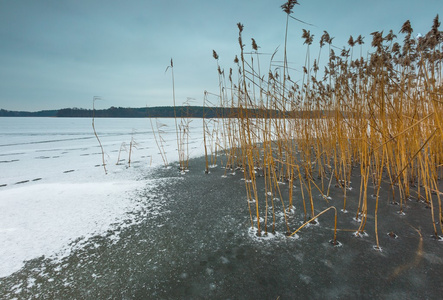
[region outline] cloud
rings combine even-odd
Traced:
[[[100,94],[110,100],[114,106],[165,105],[170,101],[171,87],[169,75],[164,73],[170,59],[174,58],[177,94],[182,99],[190,97],[202,100],[204,90],[218,91],[216,64],[212,56],[212,49],[218,51],[220,65],[227,71],[234,66],[233,59],[239,52],[237,22],[244,23],[243,41],[246,45],[246,51],[250,51],[251,38],[255,38],[262,53],[272,53],[280,45],[280,51],[274,59],[281,60],[286,17],[280,8],[280,4],[265,0],[247,1],[135,1],[100,1],[70,0],[65,1],[45,0],[0,1],[0,108],[27,110],[34,110],[75,106],[88,107],[93,95]],[[429,5],[436,5],[436,0],[427,0],[421,3],[398,1],[352,1],[319,1],[301,1],[294,11],[294,16],[316,26],[309,26],[290,19],[288,42],[288,57],[294,68],[300,70],[304,63],[306,50],[301,40],[301,28],[307,28],[315,35],[311,53],[318,53],[317,42],[324,30],[328,30],[338,47],[346,46],[349,35],[366,34],[366,47],[369,43],[369,33],[376,30],[398,30],[406,19],[410,19],[419,32],[426,32],[430,27],[434,14]],[[260,59],[263,70],[268,68],[270,55],[262,55]]]

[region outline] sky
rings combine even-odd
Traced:
[[[217,63],[212,56],[212,51],[217,50],[220,66],[227,71],[234,66],[234,57],[239,54],[237,22],[244,24],[243,38],[246,52],[251,50],[251,38],[255,39],[263,54],[259,60],[263,68],[268,68],[270,55],[279,47],[275,60],[282,60],[286,19],[286,14],[279,8],[286,1],[264,0],[228,0],[222,1],[188,0],[0,0],[0,109],[28,111],[68,108],[92,108],[93,96],[100,96],[102,101],[95,103],[96,108],[122,107],[173,106],[172,72],[168,67],[173,58],[176,104],[180,105],[189,99],[191,105],[202,105],[205,91],[218,93]],[[288,60],[294,74],[290,74],[292,79],[296,78],[305,62],[306,46],[301,38],[302,29],[310,30],[314,37],[311,53],[319,53],[315,50],[324,29],[334,38],[333,45],[341,48],[346,45],[350,36],[365,36],[364,52],[370,51],[371,32],[392,30],[401,38],[398,32],[405,21],[410,20],[415,34],[428,32],[436,15],[443,13],[443,0],[424,0],[420,1],[402,0],[299,0],[292,16],[312,25],[306,25],[290,18],[288,36]]]

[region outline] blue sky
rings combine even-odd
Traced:
[[[164,72],[173,57],[177,105],[192,97],[194,105],[202,105],[204,91],[218,92],[218,79],[216,63],[212,56],[212,49],[216,50],[220,57],[220,65],[227,70],[233,66],[233,59],[239,52],[237,23],[242,22],[245,27],[243,38],[247,50],[251,50],[250,39],[254,37],[263,53],[272,53],[280,45],[276,60],[282,59],[286,16],[280,7],[285,1],[262,0],[188,1],[170,0],[107,0],[0,0],[0,109],[31,111],[72,107],[92,108],[92,97],[99,94],[104,100],[97,104],[98,109],[112,106],[133,107],[172,105],[172,93],[171,72]],[[346,45],[350,35],[365,35],[365,52],[370,50],[371,32],[392,29],[397,35],[404,21],[410,20],[415,33],[426,33],[431,27],[433,18],[443,12],[442,0],[411,1],[407,0],[309,0],[299,0],[300,5],[295,6],[293,16],[314,25],[310,26],[291,20],[289,26],[288,60],[294,69],[291,78],[295,79],[304,63],[306,48],[301,37],[303,27],[315,35],[311,54],[318,54],[317,44],[324,29],[334,38],[333,44],[341,48]],[[267,69],[269,58],[265,54],[261,62]]]

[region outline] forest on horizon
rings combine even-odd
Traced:
[[[60,117],[83,118],[92,118],[93,116],[97,118],[147,118],[145,117],[162,118],[186,117],[193,118],[237,118],[239,115],[239,108],[212,107],[194,106],[178,106],[174,108],[173,106],[165,106],[163,107],[124,108],[122,107],[111,107],[107,109],[101,109],[97,110],[77,108],[66,108],[58,110],[44,110],[35,112],[17,111],[12,111],[0,109],[0,117]],[[279,118],[283,117],[279,112],[275,111],[268,111],[261,109],[247,109],[248,113],[250,117],[264,117]],[[288,112],[284,117],[317,117],[331,116],[332,112],[316,111],[311,111],[310,115],[305,112]]]

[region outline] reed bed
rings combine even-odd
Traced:
[[[434,238],[441,239],[443,217],[439,183],[443,173],[443,105],[442,60],[443,33],[439,29],[440,24],[438,16],[433,20],[430,32],[419,38],[413,38],[413,30],[409,21],[405,22],[399,31],[400,39],[394,33],[372,32],[371,52],[366,56],[356,55],[355,47],[362,46],[364,38],[360,36],[356,38],[350,37],[347,46],[337,53],[337,48],[332,46],[332,39],[326,31],[320,38],[320,50],[318,54],[311,53],[310,46],[315,40],[308,30],[302,30],[302,41],[306,46],[306,58],[301,78],[296,81],[291,77],[292,70],[288,66],[289,51],[286,47],[288,27],[286,23],[283,63],[275,61],[276,52],[271,57],[265,72],[262,65],[265,60],[254,38],[249,49],[245,44],[243,34],[244,25],[238,23],[239,54],[234,58],[234,67],[225,72],[219,64],[219,55],[214,51],[213,56],[216,61],[220,88],[217,94],[205,93],[205,108],[222,107],[225,115],[220,120],[204,119],[207,173],[209,164],[215,164],[218,151],[225,154],[225,165],[227,172],[243,171],[246,197],[249,209],[251,226],[257,228],[257,236],[276,231],[277,219],[283,220],[283,229],[289,237],[308,224],[314,224],[325,211],[318,213],[316,207],[325,203],[336,211],[333,245],[337,244],[335,237],[337,209],[328,203],[331,186],[342,190],[343,198],[340,211],[359,221],[354,229],[356,237],[364,234],[369,212],[375,216],[375,249],[381,250],[378,235],[378,214],[381,186],[389,182],[391,202],[399,205],[399,213],[404,214],[406,200],[413,198],[429,205]],[[347,193],[352,187],[350,178],[360,178],[360,182],[352,183],[361,187],[358,199],[348,198]],[[304,219],[301,228],[292,221],[294,208],[303,209]],[[281,6],[288,20],[297,1],[289,1]],[[326,50],[329,57],[325,66],[319,67],[320,57]],[[348,208],[351,201],[358,210],[350,212]],[[322,194],[321,201],[316,198],[316,194]],[[374,211],[368,211],[369,207],[375,207]],[[282,184],[287,185],[283,193]],[[301,197],[295,196],[295,189]]]

